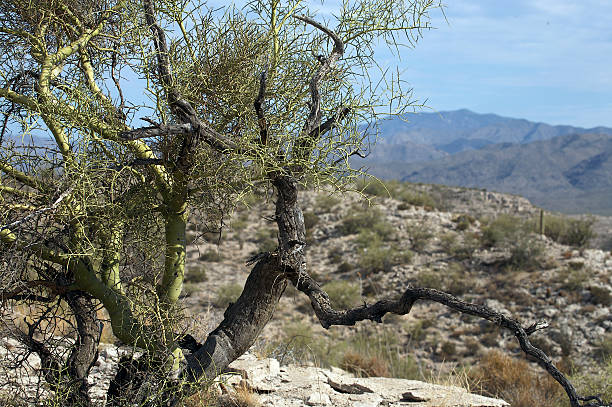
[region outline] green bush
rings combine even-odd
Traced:
[[[459,263],[450,263],[445,270],[422,269],[416,276],[416,284],[421,287],[431,288],[447,292],[453,295],[460,296],[469,290],[471,282],[469,278],[467,278],[465,268]]]
[[[608,358],[606,363],[604,363],[595,371],[575,375],[570,379],[576,387],[579,394],[596,394],[606,401],[612,400],[612,358]],[[567,402],[563,402],[563,407],[568,406]]]
[[[188,268],[184,278],[185,282],[190,283],[200,283],[208,280],[206,273],[206,268],[202,266],[203,267],[198,267]]]
[[[326,213],[331,211],[333,207],[341,202],[338,198],[330,195],[318,195],[315,200],[315,211],[320,212]]]
[[[520,218],[506,214],[502,214],[492,221],[489,224],[482,228],[482,235],[481,240],[483,245],[487,247],[502,246],[514,240],[519,233],[524,233],[525,228],[524,223]]]
[[[410,238],[411,243],[411,247],[413,250],[422,251],[433,236],[433,233],[429,230],[427,225],[423,222],[407,226],[407,232]]]
[[[577,292],[582,290],[588,280],[588,274],[583,270],[576,270],[567,268],[569,269],[563,269],[558,272],[558,278],[561,283],[561,288],[571,292]]]
[[[322,288],[329,296],[332,307],[339,310],[351,308],[359,304],[361,300],[361,292],[359,284],[345,281],[343,280],[337,280],[325,284]]]
[[[234,283],[225,285],[219,288],[214,303],[215,306],[221,308],[227,308],[229,304],[235,302],[238,298],[242,292],[243,287],[240,284]]]
[[[595,356],[603,363],[609,362],[609,364],[612,364],[612,334],[609,334],[596,344]]]
[[[412,259],[413,253],[407,250],[397,250],[394,246],[386,247],[373,239],[370,245],[359,250],[358,255],[358,266],[367,274],[379,272],[387,272],[391,271],[392,267],[397,265],[409,263]]]
[[[417,285],[420,287],[431,288],[439,290],[444,290],[443,274],[441,271],[437,271],[430,269],[423,269],[419,271],[416,277],[417,281]]]
[[[256,230],[254,241],[257,245],[255,252],[272,252],[277,248],[278,242],[276,234],[276,230],[269,228],[264,228]]]
[[[385,364],[388,371],[388,376],[396,378],[413,379],[420,378],[418,367],[413,359],[408,355],[402,354],[403,348],[398,334],[393,329],[383,329],[370,327],[358,332],[349,340],[349,350],[360,355],[365,359],[370,359],[379,361]]]
[[[586,246],[595,236],[593,228],[594,218],[580,219],[574,219],[563,216],[545,215],[545,219],[544,232],[546,236],[559,243],[571,246],[580,247]]]
[[[308,211],[303,213],[304,221],[305,228],[308,230],[314,228],[318,223],[320,219],[318,215],[317,216],[314,212]]]
[[[607,288],[596,286],[591,286],[589,289],[594,303],[599,304],[606,306],[612,305],[612,296],[611,292]]]
[[[221,254],[216,250],[207,250],[207,251],[200,253],[199,257],[198,257],[200,261],[213,262],[218,262],[222,260],[223,260],[223,258]]]
[[[434,199],[428,193],[405,190],[398,194],[397,198],[405,205],[410,205],[414,206],[423,207],[427,209],[433,209],[438,207]],[[408,209],[407,207],[397,208],[401,210]]]
[[[355,188],[366,194],[375,196],[384,197],[390,197],[390,192],[386,186],[383,182],[377,179],[370,179],[358,183]]]
[[[340,273],[346,273],[351,271],[355,268],[351,264],[345,261],[338,265],[337,272]]]
[[[475,218],[472,216],[468,214],[461,214],[454,218],[453,220],[456,224],[457,230],[463,231],[468,229],[471,225],[475,223]]]
[[[518,235],[516,241],[514,241],[510,248],[511,257],[507,260],[509,265],[525,271],[531,271],[539,267],[540,267],[541,259],[544,249],[541,243],[531,238],[529,238],[523,235]]]
[[[384,216],[378,208],[369,208],[368,210],[354,211],[350,211],[349,215],[343,218],[343,219],[338,227],[339,231],[342,235],[348,235],[360,233],[362,231],[368,231],[376,233],[382,240],[390,240],[393,236],[393,228],[384,218]]]

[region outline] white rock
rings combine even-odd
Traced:
[[[307,405],[312,406],[319,406],[323,405],[324,406],[331,405],[331,400],[328,394],[317,392],[316,393],[312,393],[308,398],[306,402]]]

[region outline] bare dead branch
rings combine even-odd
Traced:
[[[193,128],[191,124],[186,123],[184,124],[179,124],[169,125],[163,124],[152,126],[139,128],[137,129],[121,132],[118,136],[122,139],[127,140],[135,140],[154,137],[165,136],[175,136],[193,132]]]
[[[341,157],[334,161],[332,165],[334,166],[343,161],[353,156],[357,156],[364,159],[368,157],[370,153],[364,154],[361,152],[359,148],[356,149],[346,154],[346,156]]]
[[[31,294],[23,294],[23,292],[29,289],[39,287],[43,287],[50,291],[50,295],[57,296],[63,294],[67,291],[67,288],[60,286],[53,282],[46,280],[36,280],[34,281],[29,281],[24,283],[19,287],[13,290],[5,292],[0,292],[0,302],[3,302],[7,300],[15,300],[26,299],[41,302],[51,302],[54,298],[38,296]]]
[[[358,321],[369,320],[380,323],[384,314],[391,313],[401,315],[408,314],[417,300],[426,300],[436,302],[461,313],[476,316],[488,320],[501,327],[511,331],[518,341],[521,348],[525,354],[531,357],[555,379],[564,389],[570,401],[572,407],[610,407],[597,396],[580,397],[573,385],[558,369],[544,352],[531,344],[528,337],[536,331],[545,327],[546,323],[538,322],[525,328],[515,319],[506,316],[485,306],[466,302],[459,299],[447,293],[428,288],[422,288],[408,287],[402,296],[396,300],[388,299],[380,300],[374,304],[341,311],[334,310],[331,306],[329,298],[326,292],[322,290],[318,283],[302,271],[289,273],[288,277],[297,289],[303,292],[310,298],[313,309],[322,326],[327,329],[333,325],[353,325]]]
[[[348,107],[342,107],[337,109],[336,113],[329,118],[324,122],[312,131],[309,135],[309,137],[314,138],[319,138],[325,134],[329,131],[339,122],[351,112],[351,109]]]
[[[318,58],[321,64],[310,81],[310,85],[311,98],[309,115],[303,127],[301,137],[306,139],[319,125],[321,120],[320,99],[319,87],[321,82],[324,77],[330,70],[332,66],[344,53],[344,43],[336,33],[323,25],[308,17],[300,15],[295,15],[294,17],[314,27],[323,32],[332,39],[334,46],[329,56]]]
[[[228,137],[222,135],[213,129],[208,125],[198,120],[198,127],[191,123],[175,124],[170,125],[162,124],[140,128],[119,133],[119,138],[126,140],[136,140],[145,138],[165,136],[179,136],[188,134],[202,140],[219,151],[225,151],[230,150],[235,151],[239,150],[235,143],[231,141]]]
[[[268,129],[268,125],[264,113],[264,107],[265,99],[264,101],[266,87],[267,77],[267,72],[265,69],[260,75],[260,83],[258,95],[254,102],[254,106],[258,119],[258,123],[260,131],[260,142],[264,147],[267,143]]]
[[[33,218],[41,215],[45,213],[56,209],[62,201],[72,193],[74,187],[70,187],[59,196],[54,202],[51,206],[39,209],[18,220],[6,225],[0,227],[0,231],[7,229],[13,230],[29,220]]]

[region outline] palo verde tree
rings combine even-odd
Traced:
[[[3,334],[18,340],[23,347],[15,351],[14,367],[32,352],[41,358],[40,374],[49,387],[45,397],[67,406],[91,406],[87,378],[96,357],[101,328],[98,309],[107,310],[114,335],[123,343],[140,350],[140,359],[122,364],[108,391],[109,405],[122,405],[127,397],[132,405],[175,405],[202,381],[215,377],[254,343],[289,283],[309,297],[316,316],[325,328],[368,320],[379,322],[386,313],[407,314],[417,300],[436,301],[458,311],[485,318],[514,333],[523,349],[564,386],[572,406],[603,406],[597,397],[582,398],[542,351],[531,344],[528,337],[542,326],[522,327],[516,320],[433,289],[407,287],[402,297],[348,310],[334,310],[325,291],[308,275],[304,222],[297,188],[332,184],[341,192],[360,171],[350,168],[349,157],[361,154],[366,141],[360,126],[376,120],[378,113],[397,114],[414,105],[400,77],[383,69],[372,78],[370,74],[379,67],[373,54],[376,46],[387,44],[393,52],[415,44],[429,24],[429,10],[441,6],[434,0],[388,1],[375,0],[343,1],[332,15],[317,15],[305,1],[253,0],[240,7],[210,8],[185,0],[4,0],[0,5],[0,109],[3,115],[0,131],[0,276]],[[275,219],[278,229],[278,248],[249,259],[252,269],[239,299],[228,307],[219,326],[200,345],[181,326],[180,302],[186,259],[186,225],[196,218],[199,230],[217,230],[244,194],[259,194],[263,187],[275,190]],[[24,393],[20,397],[25,401],[38,396]]]

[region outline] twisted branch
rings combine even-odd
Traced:
[[[545,322],[537,322],[525,328],[515,319],[508,317],[485,306],[463,301],[447,293],[429,288],[422,288],[408,287],[401,297],[397,299],[383,299],[371,305],[365,304],[361,307],[340,311],[334,310],[331,306],[329,297],[316,281],[302,271],[298,272],[293,271],[287,275],[297,289],[303,292],[310,298],[313,309],[322,326],[327,329],[333,325],[353,325],[357,322],[367,320],[381,323],[383,315],[390,313],[401,315],[408,314],[417,300],[426,300],[439,303],[461,313],[476,316],[490,321],[503,328],[510,330],[517,339],[524,353],[534,358],[538,364],[548,372],[564,389],[570,401],[572,407],[611,407],[596,396],[580,397],[573,385],[554,365],[551,359],[541,350],[532,345],[529,339],[529,335],[548,326]]]

